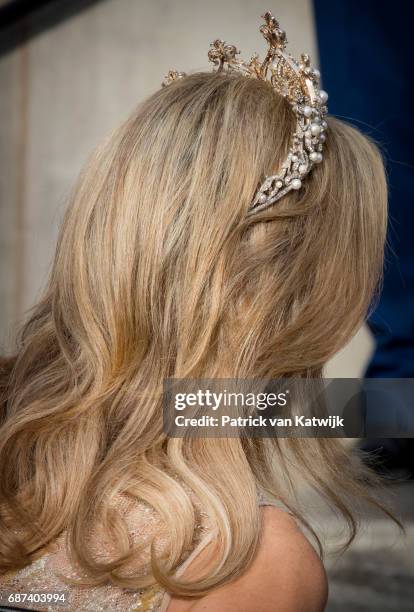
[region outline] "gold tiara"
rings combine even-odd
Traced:
[[[299,61],[295,60],[286,50],[287,41],[285,32],[281,29],[277,21],[268,10],[262,17],[266,22],[259,28],[269,46],[264,61],[260,61],[256,52],[248,63],[235,57],[240,53],[235,46],[218,39],[211,43],[208,58],[214,65],[217,71],[238,72],[246,76],[262,79],[270,83],[276,92],[287,99],[296,117],[296,125],[288,154],[276,175],[267,176],[257,190],[249,209],[248,214],[267,208],[291,190],[301,189],[302,182],[314,165],[321,162],[327,124],[326,119],[328,94],[319,88],[320,75],[319,71],[311,67],[309,54],[302,53]],[[170,70],[161,85],[165,86],[178,79],[184,78],[187,73]]]

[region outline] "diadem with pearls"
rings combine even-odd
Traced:
[[[327,105],[328,94],[319,88],[320,72],[310,66],[310,56],[304,53],[300,56],[300,61],[296,61],[286,50],[287,41],[285,32],[281,29],[277,21],[268,10],[262,17],[266,22],[259,28],[269,46],[264,61],[260,61],[257,53],[253,55],[249,63],[235,57],[240,53],[235,46],[218,39],[211,43],[208,58],[215,66],[217,71],[238,72],[246,76],[262,79],[269,82],[276,92],[288,101],[296,117],[296,125],[287,157],[275,175],[267,176],[257,190],[249,208],[248,214],[255,213],[268,207],[292,190],[300,189],[303,181],[314,165],[323,161],[322,153],[325,140]],[[162,84],[165,86],[178,79],[185,77],[187,73],[170,70]]]

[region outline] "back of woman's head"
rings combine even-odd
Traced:
[[[201,73],[191,76],[158,91],[130,118],[92,162],[84,178],[68,216],[59,250],[55,276],[65,320],[96,357],[97,373],[103,378],[118,368],[137,364],[137,349],[168,366],[169,373],[180,376],[217,371],[232,375],[276,375],[321,366],[349,337],[362,320],[380,271],[384,238],[386,190],[382,162],[374,146],[352,128],[336,120],[330,119],[323,163],[314,169],[299,192],[290,193],[265,212],[245,217],[258,183],[278,168],[290,144],[295,119],[286,102],[264,81],[239,76]],[[232,363],[223,364],[227,355]]]
[[[167,469],[177,473],[201,498],[222,537],[217,571],[194,587],[176,586],[157,570],[157,579],[181,593],[194,593],[224,580],[246,564],[257,540],[258,528],[253,489],[257,481],[279,494],[268,445],[282,453],[279,441],[242,443],[238,440],[166,440],[162,430],[160,390],[165,377],[271,377],[319,375],[326,360],[346,343],[364,319],[380,276],[386,227],[386,188],[382,160],[375,146],[351,126],[330,118],[323,162],[312,170],[299,191],[292,191],[265,211],[247,214],[259,182],[277,170],[288,151],[295,121],[288,104],[264,81],[232,74],[198,73],[177,81],[153,94],[97,151],[82,174],[65,217],[50,278],[44,295],[21,330],[17,353],[3,365],[4,419],[0,439],[0,469],[2,512],[1,564],[5,569],[27,563],[37,548],[66,528],[72,533],[72,547],[85,567],[101,579],[117,579],[129,549],[122,539],[119,567],[101,568],[81,543],[89,522],[100,519],[115,534],[113,515],[109,519],[108,494],[134,487],[135,494],[159,508],[159,489],[173,509],[162,511],[166,522],[183,522],[167,565],[183,547],[193,526],[185,511],[177,518],[177,498],[186,509],[190,500],[178,482],[166,476]],[[327,440],[295,440],[290,449],[315,486],[321,488],[353,522],[342,497],[354,486],[346,455]],[[341,485],[327,465],[336,460],[344,461]],[[9,530],[11,523],[21,528],[23,536]]]

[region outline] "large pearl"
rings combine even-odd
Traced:
[[[309,157],[312,162],[317,162],[318,160],[319,153],[315,152],[311,152],[313,153],[310,153]]]
[[[298,158],[296,154],[294,154],[293,156],[292,154],[291,161],[294,163],[298,161]]]
[[[321,126],[316,123],[312,123],[310,127],[311,133],[314,136],[320,135],[319,134],[321,130]]]
[[[300,189],[302,184],[300,179],[295,178],[295,179],[292,180],[291,183],[292,188],[296,190]]]
[[[327,102],[328,98],[328,93],[326,91],[322,90],[320,90],[319,95],[319,97],[322,103],[325,104]]]
[[[261,194],[258,199],[260,203],[264,203],[266,200],[267,199],[265,194]]]
[[[309,117],[312,115],[312,109],[311,107],[306,105],[306,106],[303,107],[303,112],[304,116]]]

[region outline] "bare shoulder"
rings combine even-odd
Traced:
[[[263,524],[261,541],[253,563],[241,577],[219,588],[185,608],[172,604],[169,612],[189,610],[193,612],[257,612],[321,612],[325,608],[328,590],[325,570],[317,553],[297,525],[294,519],[278,508],[267,506],[262,509]]]
[[[259,584],[258,591],[263,601],[260,610],[272,612],[276,610],[282,612],[320,612],[325,609],[328,592],[328,586],[326,573],[322,562],[315,550],[292,517],[282,510],[270,506],[262,508],[263,518],[262,538],[256,558],[251,568],[247,571],[245,576],[247,580],[253,579],[253,584]]]

